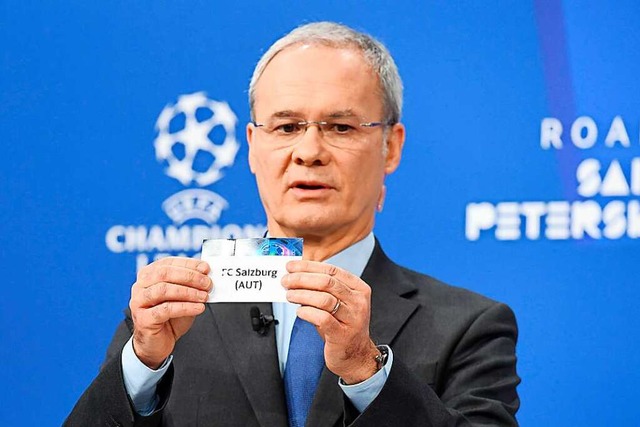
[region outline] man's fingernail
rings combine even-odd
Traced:
[[[196,269],[202,273],[204,273],[208,271],[208,264],[205,262],[201,262],[197,265]]]
[[[211,280],[208,276],[202,276],[200,279],[200,283],[204,286],[208,286],[210,284]]]

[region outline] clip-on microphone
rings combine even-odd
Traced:
[[[261,335],[265,335],[267,333],[268,329],[271,324],[279,324],[278,320],[271,315],[262,314],[257,306],[250,307],[250,313],[252,329],[256,332]]]

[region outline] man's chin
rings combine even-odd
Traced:
[[[319,217],[318,212],[313,213],[315,214],[303,215],[294,218],[288,217],[279,221],[275,221],[279,229],[288,235],[287,237],[295,237],[316,236],[329,235],[337,228],[336,219],[340,217],[325,214],[320,216]]]

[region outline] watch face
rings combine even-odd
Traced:
[[[385,346],[377,346],[377,350],[381,353],[377,355],[376,354],[375,359],[377,363],[377,369],[380,370],[386,364],[388,357],[388,348]]]

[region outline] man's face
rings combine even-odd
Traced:
[[[304,237],[353,237],[351,244],[365,236],[372,229],[376,207],[380,199],[385,175],[394,171],[399,162],[404,136],[404,127],[399,124],[387,129],[388,149],[383,151],[384,127],[362,128],[358,126],[351,134],[358,136],[350,143],[332,144],[330,135],[315,125],[302,129],[297,137],[283,144],[281,139],[291,128],[281,127],[274,133],[269,133],[269,128],[257,128],[250,124],[246,127],[250,150],[249,159],[251,170],[256,176],[260,196],[268,217],[268,226],[272,235],[294,235]],[[274,57],[258,81],[255,91],[254,116],[257,123],[274,123],[306,121],[329,121],[355,123],[384,121],[382,99],[377,77],[358,50],[301,44],[288,47]],[[336,128],[342,133],[344,127]]]

